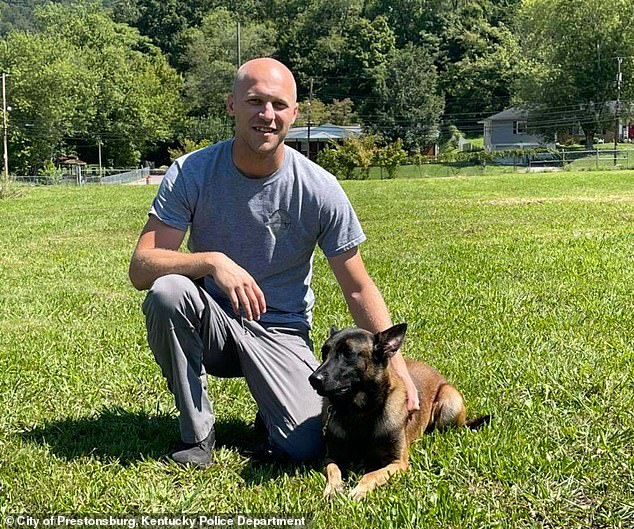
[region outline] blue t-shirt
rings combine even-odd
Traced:
[[[332,257],[355,247],[366,239],[353,208],[336,178],[295,150],[286,145],[283,166],[267,178],[249,178],[238,170],[232,159],[232,140],[227,140],[188,154],[175,161],[166,173],[149,213],[168,225],[182,231],[190,230],[188,247],[191,252],[217,251],[225,254],[251,274],[263,292],[267,303],[267,310],[259,321],[270,324],[302,324],[311,327],[314,294],[310,287],[314,250],[317,243],[327,257]],[[205,288],[228,313],[232,313],[230,302],[208,275],[204,280]]]

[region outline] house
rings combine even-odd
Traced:
[[[527,125],[528,123],[528,111],[519,108],[513,107],[488,117],[478,123],[484,125],[484,146],[486,151],[499,151],[515,149],[534,149],[540,147],[549,147],[553,145],[547,143],[544,138],[540,135],[529,134]]]
[[[323,150],[331,141],[342,142],[345,138],[359,136],[362,134],[361,125],[341,126],[328,123],[319,126],[303,127],[295,127],[290,129],[285,140],[286,144],[307,156],[312,160],[315,160],[320,151]]]

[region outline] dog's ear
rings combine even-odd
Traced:
[[[382,361],[389,359],[400,349],[404,341],[407,327],[407,324],[398,324],[374,335],[374,355],[377,360]]]
[[[333,325],[330,329],[330,337],[331,337],[340,332],[340,330],[336,328],[337,327]]]

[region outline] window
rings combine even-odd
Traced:
[[[518,135],[522,135],[527,133],[527,121],[515,121],[514,124],[514,134]]]

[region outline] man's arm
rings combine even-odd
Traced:
[[[382,331],[392,326],[392,322],[387,308],[381,293],[367,273],[358,248],[355,248],[336,256],[328,259],[330,265],[342,291],[350,312],[356,325],[373,333]],[[408,411],[419,409],[418,393],[407,369],[403,356],[399,350],[390,360],[391,364],[406,386],[408,401]]]
[[[216,283],[230,299],[235,313],[239,315],[241,307],[247,319],[259,319],[261,313],[266,312],[266,303],[263,293],[251,275],[221,252],[182,253],[178,251],[186,233],[167,225],[154,216],[150,217],[141,233],[130,263],[129,276],[133,286],[139,290],[148,289],[157,278],[169,274],[179,274],[195,279],[212,274]]]

